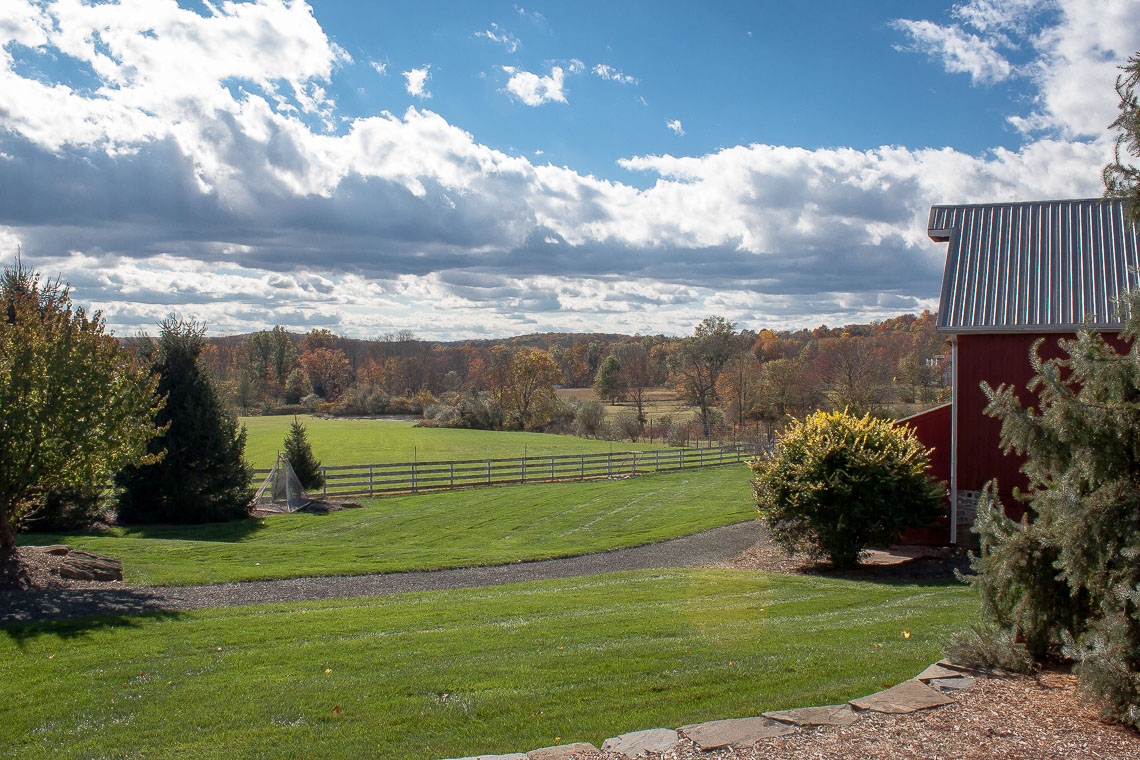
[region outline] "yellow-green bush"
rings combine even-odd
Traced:
[[[867,416],[859,418],[844,412],[816,412],[803,420],[793,422],[780,437],[771,453],[750,463],[757,478],[753,482],[759,512],[773,539],[789,551],[805,551],[817,558],[827,558],[837,567],[853,567],[866,547],[895,542],[906,528],[930,525],[939,515],[944,488],[928,479],[929,455],[910,429],[894,427],[890,423]]]

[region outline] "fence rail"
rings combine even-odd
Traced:
[[[701,449],[689,448],[491,459],[392,463],[321,467],[325,483],[321,490],[308,493],[312,497],[370,496],[518,483],[533,483],[623,476],[688,469],[743,462],[752,454],[747,446],[737,445]],[[268,475],[272,469],[253,469],[255,477]]]

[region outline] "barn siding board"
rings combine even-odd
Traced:
[[[932,479],[945,484],[949,487],[951,475],[951,434],[952,408],[949,403],[897,421],[894,425],[910,427],[925,448],[931,449],[929,474]],[[949,543],[950,535],[949,516],[949,502],[947,497],[944,504],[947,515],[938,525],[926,528],[907,530],[902,540],[905,544],[929,545],[944,545]]]

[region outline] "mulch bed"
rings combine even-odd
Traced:
[[[57,572],[65,560],[64,556],[49,554],[42,547],[30,546],[22,546],[9,553],[0,553],[0,591],[11,590],[34,590],[97,589],[122,588],[124,584],[118,581],[83,581],[61,577]]]

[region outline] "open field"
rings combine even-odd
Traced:
[[[502,563],[587,553],[654,542],[756,517],[747,467],[736,464],[617,480],[598,480],[472,489],[366,500],[364,507],[321,515],[302,513],[208,525],[117,528],[98,535],[24,534],[21,544],[63,543],[122,558],[127,583],[146,585],[202,584],[273,578],[403,571]]]
[[[645,396],[645,414],[655,420],[664,415],[670,415],[678,422],[690,421],[697,409],[679,398],[675,391],[666,387],[646,389]],[[599,401],[592,388],[564,388],[557,391],[560,398],[584,401]],[[624,410],[635,410],[634,406],[629,400],[616,405],[602,401],[604,413],[607,418],[614,416]]]
[[[326,466],[393,462],[428,461],[518,457],[523,455],[534,456],[637,450],[656,448],[645,443],[613,442],[542,433],[426,428],[416,428],[412,422],[362,419],[324,419],[308,416],[302,416],[314,454]],[[252,467],[267,468],[272,466],[294,419],[288,416],[240,417],[248,432],[245,458]]]
[[[595,742],[624,731],[757,714],[763,710],[842,702],[912,676],[935,659],[952,631],[963,628],[977,606],[966,587],[893,585],[731,571],[650,571],[481,589],[314,603],[243,607],[160,616],[101,618],[0,628],[0,743],[9,754],[32,758],[122,756],[225,758],[243,757],[434,758],[514,751],[575,740]]]

